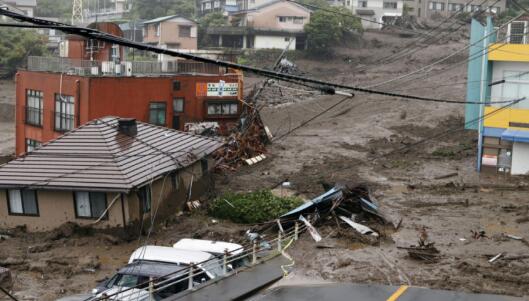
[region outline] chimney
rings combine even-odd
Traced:
[[[123,134],[129,136],[136,136],[137,132],[137,126],[136,119],[132,118],[120,118],[118,121],[118,131]]]

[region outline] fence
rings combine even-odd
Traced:
[[[30,56],[28,59],[27,70],[31,71],[52,72],[70,74],[82,76],[122,76],[145,75],[167,74],[190,73],[215,74],[223,74],[225,70],[217,65],[191,61],[182,60],[176,61],[166,61],[162,62],[154,61],[125,61],[118,63],[111,61],[96,61],[72,59],[60,57],[48,57]]]

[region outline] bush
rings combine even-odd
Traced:
[[[28,30],[8,28],[0,28],[0,78],[9,77],[15,74],[18,68],[23,66],[26,62],[27,57],[31,55],[41,55],[46,54],[45,42],[45,38],[32,30]]]
[[[268,190],[263,190],[245,194],[240,194],[228,193],[214,200],[210,205],[209,210],[209,214],[220,219],[228,219],[237,223],[258,223],[275,219],[287,212],[303,204],[301,199],[294,197],[278,197],[274,195]]]

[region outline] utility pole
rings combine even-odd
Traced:
[[[72,3],[72,19],[71,21],[72,25],[78,25],[84,22],[83,13],[83,0],[73,0]]]

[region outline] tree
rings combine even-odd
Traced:
[[[46,53],[45,42],[44,37],[31,30],[27,30],[7,28],[0,28],[0,36],[2,37],[0,40],[0,77],[8,77],[14,75],[16,72],[18,67],[21,67],[25,62],[26,58],[30,55],[42,55]]]
[[[307,39],[309,51],[315,54],[332,54],[332,47],[345,44],[355,36],[353,35],[361,34],[363,30],[360,19],[354,16],[350,10],[337,8],[329,8],[325,10],[318,10],[312,14],[311,18],[309,23],[305,25],[305,31],[307,35]]]
[[[198,42],[200,47],[208,46],[211,42],[207,34],[207,29],[211,27],[217,27],[224,26],[228,25],[228,21],[226,17],[220,12],[214,12],[206,15],[200,18],[198,22],[198,37],[199,41]]]
[[[142,19],[151,19],[164,16],[173,15],[178,15],[184,17],[192,18],[195,14],[195,0],[134,0],[132,15],[136,17]]]
[[[70,21],[71,17],[72,9],[72,0],[38,0],[37,3],[36,11],[35,15],[39,17],[49,17],[58,18],[62,21]]]

